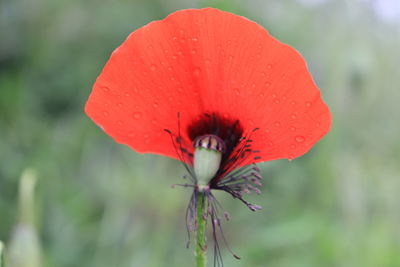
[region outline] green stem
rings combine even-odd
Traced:
[[[206,214],[207,205],[206,204],[206,198],[204,193],[202,192],[198,192],[197,199],[197,221],[196,244],[196,249],[195,253],[196,257],[196,266],[199,267],[205,267],[206,265],[206,240],[205,233],[206,225],[206,221],[203,217],[203,214]]]

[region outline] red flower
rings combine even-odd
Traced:
[[[177,11],[161,21],[154,21],[132,33],[122,45],[115,50],[97,80],[85,108],[86,113],[108,134],[118,142],[126,144],[139,153],[154,153],[180,159],[163,128],[177,133],[177,113],[180,112],[181,138],[190,144],[195,137],[190,135],[190,126],[205,113],[214,114],[232,121],[238,120],[244,133],[249,133],[255,128],[260,128],[252,136],[253,149],[260,151],[259,156],[251,162],[265,161],[283,158],[293,159],[304,154],[323,136],[328,132],[331,122],[329,110],[320,97],[320,92],[310,76],[304,60],[299,53],[289,46],[278,41],[259,25],[243,17],[211,8]]]
[[[108,134],[118,141],[141,153],[156,153],[183,161],[186,165],[192,183],[184,186],[194,187],[194,191],[188,209],[187,223],[189,227],[196,224],[196,205],[199,196],[207,197],[206,215],[211,217],[214,239],[216,239],[216,228],[220,228],[217,203],[210,189],[222,190],[241,200],[253,211],[261,208],[242,199],[243,193],[251,191],[259,192],[261,176],[254,163],[283,158],[292,159],[305,153],[328,132],[331,122],[330,113],[308,71],[304,60],[297,51],[273,38],[267,31],[257,24],[245,18],[211,8],[197,10],[186,10],[175,12],[163,20],[153,22],[133,32],[121,46],[115,50],[96,82],[85,108],[86,113]],[[220,260],[219,246],[215,244],[216,262]]]

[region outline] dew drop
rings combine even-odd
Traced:
[[[156,119],[154,119],[150,122],[152,122],[152,124],[156,125],[158,123]]]
[[[117,107],[122,107],[123,105],[123,103],[119,102],[118,104],[117,102]]]
[[[237,96],[239,96],[241,94],[239,89],[237,88],[235,88],[234,91]]]
[[[135,136],[135,133],[131,132],[128,132],[128,137],[131,138],[135,138],[136,134]]]
[[[316,123],[316,127],[318,128],[322,125],[319,123],[320,122]]]
[[[153,105],[154,108],[158,108],[158,106],[159,106],[157,102],[154,102]]]
[[[167,68],[168,71],[172,71],[174,69],[170,66],[168,67]]]
[[[311,102],[308,101],[305,103],[306,107],[310,107],[311,106]]]
[[[105,111],[103,111],[103,115],[105,116],[109,116],[109,112]]]
[[[211,60],[210,59],[206,59],[205,62],[205,64],[210,64],[211,62]]]
[[[117,125],[122,126],[123,124],[123,122],[121,121],[117,121]]]
[[[274,103],[275,102],[277,104],[281,103],[280,102],[280,100],[279,99],[275,99]]]
[[[146,144],[150,144],[150,140],[149,139],[145,139],[144,142]]]
[[[295,139],[295,141],[299,143],[303,143],[305,140],[305,138],[304,137],[299,135],[300,136],[296,136]]]
[[[183,54],[184,53],[180,50],[177,52],[178,56],[182,56]]]
[[[278,121],[277,120],[274,124],[275,127],[280,127],[281,125],[282,124]]]
[[[268,64],[267,67],[267,69],[272,69],[272,65],[270,64]]]
[[[150,67],[151,71],[154,71],[152,72],[156,71],[157,67],[155,64],[152,64]]]
[[[177,91],[181,93],[182,91],[183,93],[183,88],[182,87],[178,87],[177,90]]]
[[[298,118],[297,117],[297,115],[293,113],[292,115],[291,113],[291,118],[294,119]]]
[[[292,132],[296,131],[296,128],[292,126],[291,128],[290,126],[290,131],[294,131]]]
[[[293,143],[290,147],[291,149],[295,149],[296,147],[295,143],[294,145]]]
[[[134,112],[133,114],[133,118],[136,119],[140,119],[142,115],[141,112]]]
[[[168,99],[171,103],[174,99],[172,96],[169,96]]]
[[[231,55],[229,55],[229,60],[233,60],[233,56]]]
[[[174,54],[172,57],[173,60],[176,60],[177,58],[176,54],[175,56]]]
[[[104,86],[103,85],[102,90],[105,92],[109,92],[110,90],[108,87]]]
[[[193,71],[193,75],[195,76],[199,76],[201,71],[200,68],[196,67]]]
[[[196,54],[197,52],[197,50],[196,49],[192,49],[191,52],[191,54]]]
[[[194,37],[192,39],[193,42],[197,42],[198,40],[198,38]]]
[[[264,77],[266,76],[266,73],[265,72],[261,72],[261,76]]]
[[[277,96],[275,93],[271,95],[272,98],[276,98]]]
[[[126,92],[125,95],[126,97],[130,97],[131,96],[130,93]]]
[[[262,99],[263,98],[265,97],[264,93],[260,93],[259,95]]]
[[[297,103],[295,101],[291,101],[291,105],[295,105]]]
[[[265,85],[265,87],[268,87],[272,84],[270,82],[266,82]]]

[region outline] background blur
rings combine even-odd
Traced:
[[[137,154],[126,147],[115,143],[84,115],[83,107],[95,80],[113,50],[134,30],[153,20],[161,19],[177,9],[211,6],[243,15],[263,25],[278,39],[293,46],[302,53],[333,114],[333,130],[306,155],[291,162],[284,160],[260,164],[265,179],[262,196],[248,196],[249,200],[264,207],[262,211],[253,213],[240,203],[223,194],[218,196],[233,219],[223,226],[233,250],[243,258],[238,262],[223,248],[225,266],[286,267],[315,266],[400,267],[400,130],[400,66],[400,0],[249,0],[245,1],[145,0],[106,1],[48,0],[0,0],[0,238],[9,250],[9,260],[17,267],[55,266],[69,267],[136,266],[193,266],[193,246],[187,250],[184,214],[191,190],[171,189],[170,184],[181,182],[184,170],[178,162],[158,156]],[[19,186],[24,194],[18,199]]]

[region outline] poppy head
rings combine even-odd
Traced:
[[[243,17],[211,8],[178,11],[159,21],[152,22],[130,34],[124,43],[115,50],[94,85],[85,109],[88,116],[117,142],[122,143],[141,153],[153,153],[171,157],[184,162],[192,183],[182,185],[194,189],[188,208],[186,221],[189,230],[197,227],[198,215],[196,208],[200,202],[205,207],[202,217],[210,217],[215,242],[217,228],[223,236],[218,211],[219,205],[210,190],[223,190],[241,201],[252,211],[259,210],[260,206],[254,205],[243,199],[243,194],[250,192],[260,193],[261,178],[260,171],[254,164],[258,162],[283,158],[293,159],[304,154],[329,131],[331,120],[329,109],[321,99],[319,90],[313,81],[301,55],[291,47],[278,41],[259,25]],[[214,264],[223,261],[216,241],[214,247]]]
[[[190,155],[194,152],[193,142],[199,135],[214,134],[220,137],[226,143],[227,151],[223,156],[223,162],[237,148],[242,138],[251,134],[251,147],[259,153],[250,159],[241,161],[237,166],[282,158],[293,159],[304,154],[329,130],[331,121],[328,108],[321,99],[319,90],[313,81],[307,69],[305,61],[297,51],[273,38],[264,28],[246,18],[212,8],[198,10],[192,9],[178,11],[159,21],[154,21],[130,34],[123,44],[115,50],[95,83],[91,94],[85,108],[87,115],[99,126],[119,143],[126,144],[139,153],[154,153],[182,160],[170,140],[170,136],[164,129],[179,137]]]

